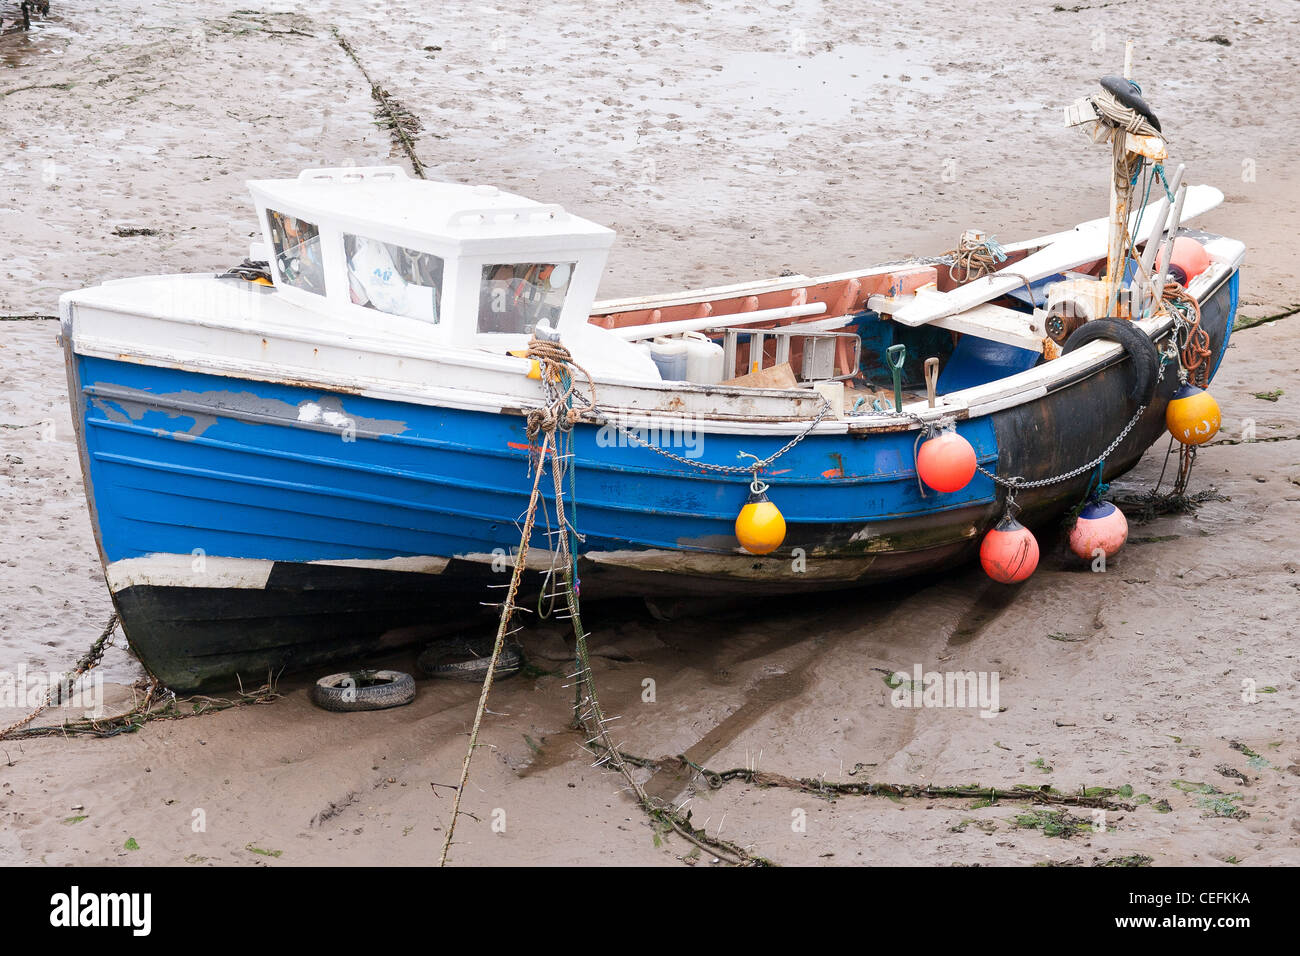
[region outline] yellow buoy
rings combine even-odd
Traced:
[[[1221,424],[1221,414],[1217,402],[1207,391],[1185,383],[1177,391],[1168,404],[1166,412],[1167,429],[1176,440],[1185,445],[1197,445],[1207,442],[1217,434]]]
[[[531,379],[540,380],[541,376],[541,369],[539,361],[534,359],[530,361],[529,367],[526,373],[526,377]],[[515,349],[507,351],[509,355],[524,358],[528,357],[528,349]]]
[[[755,477],[751,485],[750,495],[735,520],[735,534],[742,547],[751,554],[766,555],[780,547],[786,534],[786,525],[783,515],[777,507],[766,495],[767,485]]]

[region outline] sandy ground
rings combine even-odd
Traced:
[[[1248,242],[1242,313],[1259,317],[1295,306],[1294,224],[1300,213],[1300,169],[1293,146],[1300,11],[1293,3],[1113,3],[1059,12],[1051,2],[973,11],[937,3],[552,3],[501,16],[468,4],[393,17],[391,4],[271,4],[255,15],[214,4],[124,2],[100,9],[55,1],[54,19],[0,45],[0,314],[51,314],[59,292],[123,274],[222,269],[243,257],[255,227],[242,181],[322,163],[397,162],[360,73],[332,41],[331,24],[351,40],[374,77],[422,119],[416,148],[436,177],[490,182],[569,207],[620,231],[604,296],[721,283],[791,268],[812,274],[950,247],[963,227],[982,227],[1009,241],[1104,213],[1105,156],[1060,124],[1057,108],[1119,65],[1125,34],[1139,41],[1136,71],[1194,181],[1220,185],[1228,199],[1203,225]],[[977,569],[900,588],[657,622],[638,607],[593,613],[599,684],[627,748],[648,755],[683,753],[715,769],[748,766],[789,775],[915,783],[1133,787],[1132,809],[1110,812],[1106,831],[1062,838],[1015,826],[1016,805],[850,797],[834,801],[736,783],[688,797],[695,821],[781,864],[1085,864],[1142,853],[1159,864],[1300,863],[1297,627],[1300,623],[1300,376],[1294,318],[1237,333],[1214,390],[1225,412],[1222,438],[1203,451],[1193,487],[1216,486],[1229,500],[1139,527],[1106,574],[1090,574],[1048,539],[1040,572],[1014,594],[990,585]],[[287,681],[282,701],[148,728],[113,740],[32,740],[0,744],[0,863],[428,864],[438,851],[455,782],[477,688],[422,680],[415,704],[392,712],[339,716],[313,709],[303,680]],[[83,502],[53,322],[0,323],[0,669],[63,670],[90,644],[110,612]],[[614,776],[591,770],[569,723],[563,639],[539,629],[525,643],[542,674],[499,685],[459,827],[454,863],[676,863],[690,847],[655,837]],[[998,671],[1002,711],[893,708],[882,673],[923,669]],[[139,673],[125,651],[112,649],[103,668],[109,682],[128,685]],[[1160,447],[1121,483],[1124,491],[1150,487],[1161,469]],[[157,229],[157,236],[117,237],[115,227]],[[676,796],[681,785],[657,776],[650,787]],[[1188,784],[1210,784],[1229,795],[1212,800]]]

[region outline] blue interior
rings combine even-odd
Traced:
[[[937,390],[939,395],[991,382],[1033,367],[1041,359],[1040,353],[968,335],[963,335],[939,376]]]

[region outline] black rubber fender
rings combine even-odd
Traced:
[[[414,700],[416,689],[413,677],[403,672],[390,670],[362,671],[336,673],[322,678],[313,686],[311,694],[313,703],[325,710],[340,712],[368,711],[386,709],[409,704]]]
[[[1113,94],[1120,103],[1133,110],[1146,119],[1157,131],[1161,131],[1161,125],[1155,113],[1140,93],[1136,85],[1121,76],[1109,75],[1101,78],[1099,82],[1104,89]]]
[[[479,682],[486,676],[490,664],[494,641],[487,640],[476,641],[460,638],[452,638],[436,642],[424,650],[416,660],[421,671],[431,677]],[[518,672],[523,666],[522,648],[515,642],[507,640],[504,644],[498,661],[494,680],[504,679]]]
[[[1109,318],[1099,318],[1087,322],[1070,335],[1062,350],[1062,354],[1067,354],[1095,340],[1104,339],[1119,343],[1129,355],[1134,375],[1133,383],[1128,393],[1130,399],[1143,406],[1149,405],[1154,397],[1157,385],[1160,360],[1158,350],[1145,333],[1128,320]]]

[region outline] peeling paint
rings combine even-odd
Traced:
[[[133,401],[120,398],[111,402],[99,397],[91,395],[91,404],[111,421],[120,424],[139,423],[149,411],[163,411],[144,401]],[[197,413],[186,414],[165,412],[171,419],[180,419],[189,418],[192,422],[188,429],[181,431],[171,431],[163,429],[154,429],[162,437],[174,437],[180,439],[191,439],[201,436],[209,428],[216,423],[216,416]]]
[[[373,418],[349,413],[341,396],[326,393],[314,400],[305,400],[295,405],[280,400],[263,397],[247,391],[214,390],[199,392],[188,390],[160,393],[104,382],[97,382],[85,389],[92,405],[112,421],[120,424],[140,423],[148,412],[161,413],[172,419],[190,419],[193,423],[187,430],[168,433],[160,429],[159,434],[170,434],[178,438],[193,438],[201,436],[221,418],[233,418],[251,424],[307,425],[329,430],[352,429],[356,434],[370,436],[403,434],[409,429],[405,421]]]

